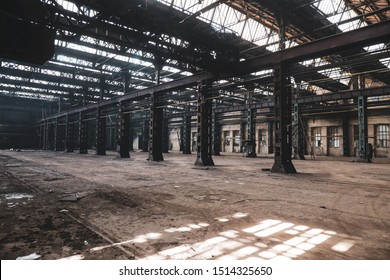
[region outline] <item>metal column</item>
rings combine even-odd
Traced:
[[[291,108],[291,91],[289,79],[286,74],[286,66],[281,63],[274,69],[274,100],[275,106],[274,110],[275,116],[275,150],[274,163],[270,172],[289,173],[296,173],[296,170],[291,160],[292,149]]]
[[[248,139],[247,149],[248,149],[246,157],[250,157],[253,158],[257,157],[256,152],[256,110],[254,109],[248,109],[247,114],[247,141]]]
[[[191,115],[185,115],[183,119],[183,130],[184,130],[182,134],[183,154],[191,154]],[[188,110],[187,109],[187,114],[189,114]]]
[[[305,155],[304,157],[305,151],[305,144],[304,129],[300,114],[300,108],[299,104],[295,103],[294,102],[293,122],[292,127],[293,125],[293,138],[294,156],[298,156],[300,160],[305,160]]]
[[[244,109],[242,112],[241,110],[240,128],[240,151],[241,153],[244,152],[246,136],[246,121],[247,117],[246,112]],[[234,135],[231,136],[234,138]]]
[[[197,157],[195,165],[206,166],[213,166],[214,164],[212,157],[212,119],[212,100],[210,95],[209,90],[210,85],[207,83],[203,83],[198,86],[197,123]]]
[[[348,157],[350,156],[350,143],[349,134],[350,136],[349,129],[349,117],[347,112],[346,115],[345,113],[342,120],[343,122],[343,156]]]
[[[358,146],[359,150],[359,161],[364,162],[370,162],[369,158],[368,139],[368,126],[367,121],[368,123],[367,110],[367,97],[360,96],[359,98],[358,96],[358,118],[359,140]]]
[[[119,153],[121,158],[130,158],[130,152],[129,154],[130,147],[129,146],[130,138],[129,140],[130,132],[129,130],[130,126],[130,121],[129,114],[125,114],[124,111],[124,106],[123,102],[121,102],[117,105],[119,106],[118,123],[118,135]]]
[[[274,122],[273,121],[269,121],[268,124],[268,154],[270,154],[274,153],[274,140],[273,134],[274,134],[273,130],[274,126]]]
[[[66,140],[65,144],[66,152],[71,153],[69,152],[74,152],[74,129],[73,125],[70,121],[70,119],[69,115],[66,115],[66,124],[65,122],[66,128],[66,136],[65,134]]]
[[[81,112],[79,112],[79,153],[82,154],[87,154],[88,152],[88,127],[86,122],[83,118],[83,113]]]
[[[132,115],[130,111],[129,116],[129,144],[129,151],[134,151],[133,143],[134,141],[134,130],[132,126],[131,125]]]
[[[142,134],[142,142],[141,144],[142,152],[148,152],[149,148],[149,120],[145,120],[144,122]]]
[[[157,95],[154,92],[151,96],[150,116],[149,135],[149,161],[163,161],[164,159],[162,154],[163,130],[163,109],[160,105]],[[155,81],[156,79],[156,84],[160,84],[160,76],[162,67],[162,63],[159,61],[155,63],[156,74]]]
[[[101,108],[97,108],[96,119],[96,136],[95,134],[96,140],[96,155],[106,155],[106,117],[102,115]]]
[[[163,161],[162,149],[163,129],[163,108],[159,107],[159,103],[155,94],[152,94],[151,99],[150,119],[149,132],[149,160],[154,161]]]
[[[213,150],[212,148],[212,154],[216,156],[220,156],[221,140],[221,126],[218,122],[218,115],[217,113],[213,113],[212,116],[212,136],[213,134],[212,143]]]

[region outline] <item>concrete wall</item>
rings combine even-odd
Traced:
[[[313,129],[318,127],[321,131],[321,147],[314,147],[314,155],[343,156],[343,130],[342,119],[324,119],[312,118],[307,120],[307,134],[310,141],[308,144],[308,148],[309,152],[314,139]],[[387,116],[372,116],[368,117],[368,143],[372,144],[374,148],[374,156],[381,157],[388,157],[390,154],[390,147],[380,148],[377,145],[376,136],[376,129],[378,125],[384,124],[390,126],[390,116],[386,115]],[[348,120],[349,148],[349,152],[351,156],[358,156],[358,133],[357,135],[358,120],[356,118]],[[336,148],[330,147],[331,135],[329,135],[329,127],[338,127],[340,147]]]
[[[343,156],[343,119],[339,118],[328,119],[316,117],[310,117],[306,119],[307,150],[310,152],[314,140],[313,129],[318,128],[321,134],[321,142],[319,146],[313,148],[314,154],[318,156]],[[228,124],[221,127],[221,152],[234,153],[241,153],[240,144],[242,139],[240,139],[240,124]],[[376,129],[377,125],[384,124],[390,125],[390,115],[383,116],[370,116],[368,119],[368,129],[369,143],[373,144],[376,157],[390,157],[390,147],[384,148],[380,148],[376,146]],[[263,121],[258,119],[256,125],[256,153],[259,155],[265,155],[269,154],[269,136],[268,123],[265,118]],[[356,128],[358,123],[356,118],[351,118],[348,122],[349,146],[349,152],[351,156],[357,156],[357,141]],[[178,135],[180,132],[180,127],[171,129],[170,140],[172,144],[172,150],[179,151],[180,148]],[[331,147],[330,143],[332,139],[330,132],[331,127],[337,128],[338,132],[338,137],[339,147]],[[192,151],[196,151],[196,129],[194,126],[191,131],[191,142],[194,146]],[[264,139],[260,139],[263,134]],[[135,142],[134,147],[137,147]]]
[[[16,149],[31,148],[39,148],[39,142],[37,137],[40,132],[35,126],[42,116],[42,107],[44,103],[43,101],[30,101],[27,99],[21,98],[0,96],[0,149],[8,149],[12,148]]]

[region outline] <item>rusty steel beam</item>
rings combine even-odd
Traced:
[[[367,97],[380,96],[390,95],[390,86],[383,87],[378,87],[362,89],[343,91],[337,93],[309,96],[294,98],[292,99],[292,103],[303,104],[307,104],[319,102],[333,101],[350,99],[357,98],[361,96]],[[214,109],[214,113],[224,113],[238,111],[253,109],[260,109],[273,108],[275,102],[271,101],[262,102],[251,104],[246,104],[234,106],[224,107],[218,107]]]
[[[75,114],[84,111],[95,110],[100,107],[112,106],[120,102],[132,100],[148,96],[154,93],[160,93],[167,92],[192,86],[202,81],[210,79],[227,78],[250,73],[264,69],[268,69],[281,62],[296,62],[302,60],[325,55],[350,48],[367,45],[389,40],[390,36],[390,20],[355,30],[339,34],[295,47],[264,55],[250,60],[244,61],[232,66],[229,70],[216,76],[217,75],[207,72],[203,72],[187,77],[129,93],[123,96],[113,98],[100,103],[69,111],[51,116],[47,119],[66,116],[68,114]]]
[[[371,45],[385,41],[389,41],[390,35],[390,20],[388,20],[383,22],[358,29],[317,40],[312,42],[287,49],[264,55],[242,62],[237,66],[235,68],[234,74],[237,75],[245,74],[270,68],[274,65],[281,62],[296,62],[336,53],[350,48],[355,48],[360,46]],[[226,73],[226,75],[231,74],[232,73]]]

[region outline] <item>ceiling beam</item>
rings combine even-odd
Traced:
[[[265,55],[249,60],[241,62],[231,66],[232,70],[221,73],[217,78],[213,73],[203,72],[187,77],[158,85],[108,100],[98,104],[80,109],[71,110],[67,112],[51,116],[50,118],[62,116],[69,114],[77,113],[84,110],[93,110],[101,106],[110,106],[120,102],[127,101],[148,96],[155,93],[161,93],[189,87],[195,85],[201,81],[210,79],[225,78],[246,74],[265,69],[269,69],[278,63],[287,62],[296,62],[306,59],[318,57],[355,47],[368,45],[389,40],[390,36],[390,21],[384,22],[325,38],[292,48]]]

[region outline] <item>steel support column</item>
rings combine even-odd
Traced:
[[[218,121],[218,114],[214,112],[212,115],[212,136],[213,134],[212,142],[213,140],[212,147],[212,154],[216,156],[220,156],[221,140],[221,126]]]
[[[149,120],[145,120],[143,126],[142,137],[142,141],[141,146],[142,152],[148,152],[149,146]]]
[[[294,156],[298,156],[297,157],[302,160],[305,160],[305,155],[304,157],[305,151],[305,144],[304,129],[300,113],[300,108],[299,104],[295,103],[294,102],[293,122],[292,127],[293,125],[293,138]]]
[[[162,149],[163,133],[163,108],[159,107],[159,103],[155,94],[152,94],[151,99],[150,119],[149,132],[149,160],[154,161],[163,161]]]
[[[343,124],[343,156],[348,157],[350,156],[350,144],[349,135],[350,137],[349,128],[349,117],[347,112],[346,115],[345,113],[342,120]]]
[[[70,153],[73,152],[74,152],[74,129],[73,125],[70,121],[70,118],[68,114],[66,117],[66,124],[65,122],[66,128],[66,136],[65,134],[66,139],[65,144],[66,152]]]
[[[152,93],[151,96],[150,116],[149,135],[149,161],[163,161],[164,159],[162,154],[163,150],[162,148],[163,142],[163,108],[161,107],[156,93]],[[160,83],[160,78],[161,72],[163,65],[162,61],[160,59],[156,59],[155,67],[156,69],[156,77],[155,75],[156,84],[159,85]]]
[[[249,157],[253,158],[257,157],[256,152],[256,110],[254,109],[250,109],[248,110],[247,111],[247,138],[248,142],[247,147],[247,152],[246,157]]]
[[[195,165],[206,166],[213,166],[214,164],[212,157],[212,101],[209,90],[210,85],[206,82],[199,85],[198,88],[197,118],[197,157]]]
[[[183,154],[191,154],[191,117],[187,109],[187,113],[188,115],[183,116],[183,129],[182,138]]]
[[[96,119],[96,131],[95,135],[96,139],[96,155],[106,155],[106,118],[103,114],[102,116],[101,108],[97,108]]]
[[[359,150],[359,161],[364,162],[371,162],[369,157],[368,142],[368,130],[367,103],[367,97],[358,97],[358,118],[359,140],[358,146]]]
[[[182,121],[182,125],[181,125],[177,135],[178,135],[179,149],[180,152],[183,152],[184,148],[184,120],[185,116]]]
[[[274,136],[273,138],[274,132],[274,123],[273,121],[269,121],[268,124],[268,154],[270,154],[274,153]]]
[[[130,146],[129,144],[130,140],[129,138],[130,134],[130,119],[129,114],[125,114],[124,111],[124,105],[121,101],[118,105],[119,109],[118,116],[118,135],[119,153],[121,158],[130,158],[130,152],[129,154]]]
[[[244,152],[246,139],[246,121],[247,119],[246,110],[243,110],[242,112],[241,110],[240,128],[240,151],[241,153]],[[231,136],[234,138],[234,135]],[[233,140],[234,142],[234,139]]]
[[[134,151],[134,144],[133,146],[134,138],[134,129],[131,125],[132,115],[131,111],[129,114],[129,143],[129,151]]]
[[[275,81],[274,86],[274,98],[275,106],[274,110],[275,118],[275,150],[274,163],[271,169],[271,172],[287,173],[296,173],[296,170],[291,160],[292,149],[291,108],[291,89],[289,85],[290,83],[289,79],[286,74],[286,65],[280,63],[274,70],[274,77]]]
[[[87,123],[83,118],[83,113],[81,112],[79,112],[79,153],[82,154],[87,154],[88,152],[88,127]]]

